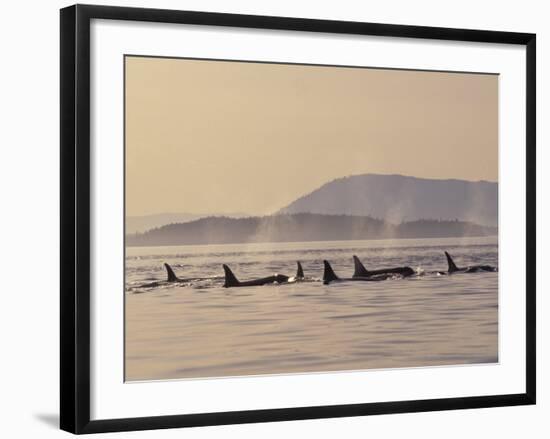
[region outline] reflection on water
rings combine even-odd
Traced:
[[[126,258],[126,380],[139,380],[229,376],[459,364],[498,362],[498,273],[490,272],[442,276],[435,273],[448,269],[442,250],[450,251],[458,265],[487,264],[498,266],[498,249],[496,237],[484,238],[289,243],[238,245],[128,248]],[[337,274],[346,277],[353,275],[352,254],[357,254],[368,269],[394,266],[409,265],[420,274],[411,278],[372,282],[345,282],[328,285],[316,282],[224,289],[222,263],[228,264],[240,281],[275,274],[295,275],[297,259],[301,261],[306,276],[321,280],[324,260],[328,258]],[[170,263],[179,277],[192,280],[179,284],[160,283],[151,287],[141,287],[167,278],[162,263]]]

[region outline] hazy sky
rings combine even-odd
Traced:
[[[287,65],[172,59],[126,57],[126,210],[128,216],[168,212],[265,214],[273,212],[335,178],[362,173],[399,174],[431,178],[456,178],[470,180],[498,181],[498,76],[487,75]]]

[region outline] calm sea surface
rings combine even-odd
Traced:
[[[498,267],[497,237],[484,238],[353,241],[158,247],[129,247],[126,254],[125,331],[127,380],[143,380],[230,376],[482,363],[498,362],[498,272],[489,272],[441,276],[436,271],[447,271],[447,264],[443,251],[448,250],[458,266],[488,264]],[[322,285],[323,259],[329,260],[339,277],[352,277],[354,253],[368,269],[407,265],[417,271],[418,275],[404,279],[392,279],[380,282],[346,282]],[[297,259],[302,262],[305,276],[312,278],[312,282],[223,289],[223,263],[228,264],[240,281],[276,274],[295,275]],[[171,264],[178,277],[191,280],[180,284],[161,283],[151,287],[153,281],[166,279],[163,262]]]

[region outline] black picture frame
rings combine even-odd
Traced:
[[[76,5],[60,10],[60,57],[61,213],[60,364],[60,428],[75,434],[280,421],[395,413],[432,411],[535,404],[536,398],[536,290],[536,204],[535,170],[536,152],[536,38],[535,34],[352,22],[184,11],[102,6]],[[526,393],[502,395],[291,408],[146,417],[121,419],[90,420],[90,141],[90,23],[91,19],[122,20],[316,32],[477,42],[522,45],[526,47],[526,161],[527,165],[526,230],[526,382]]]

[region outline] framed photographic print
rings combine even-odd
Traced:
[[[76,5],[61,10],[61,428],[74,433],[85,433],[535,404],[535,34],[197,12]]]

